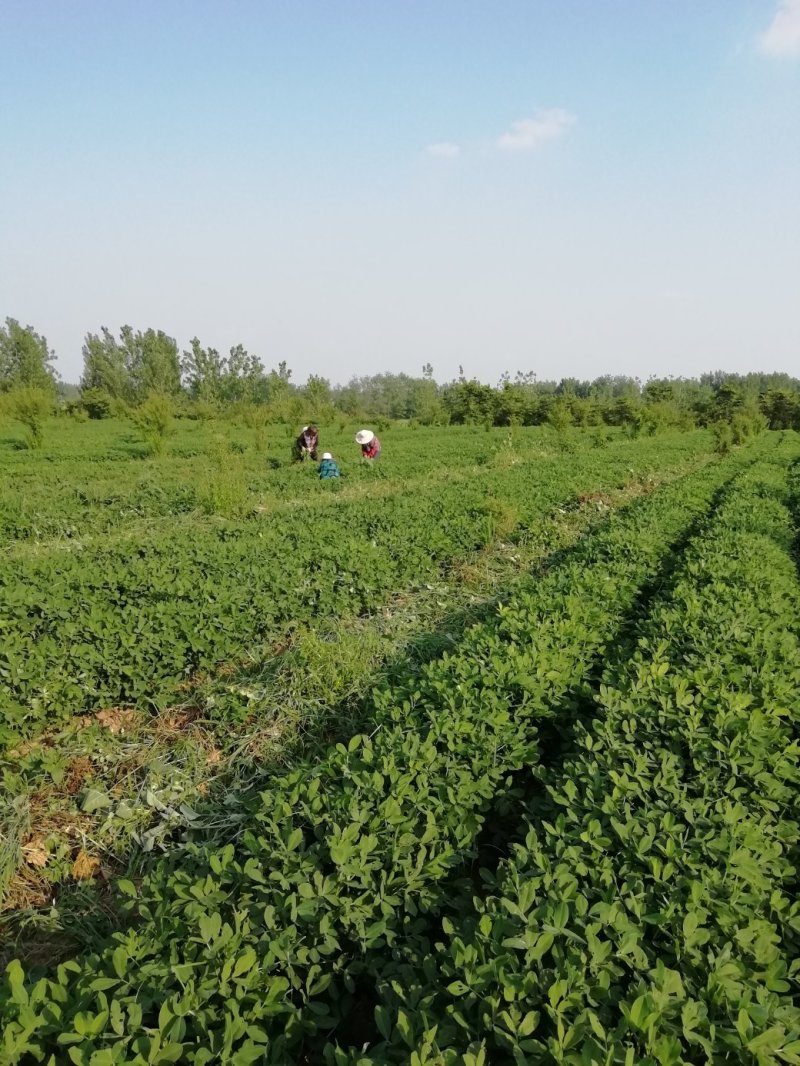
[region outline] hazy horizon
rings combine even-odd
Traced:
[[[330,4],[83,3],[79,6],[33,0],[3,4],[0,128],[5,149],[0,176],[0,318],[13,317],[46,335],[64,382],[80,380],[82,338],[104,326],[162,329],[186,349],[192,336],[224,352],[239,342],[271,368],[285,359],[299,382],[315,372],[337,382],[380,371],[418,374],[427,362],[441,382],[459,373],[495,383],[502,371],[534,371],[541,380],[609,374],[695,376],[710,370],[800,372],[800,0],[677,0],[670,4],[521,2],[382,5],[336,0]]]

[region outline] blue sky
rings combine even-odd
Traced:
[[[164,328],[184,347],[193,335],[223,351],[239,341],[271,367],[286,358],[298,380],[319,372],[335,381],[386,370],[417,372],[428,361],[441,381],[464,371],[494,382],[503,370],[533,370],[541,377],[698,373],[713,368],[800,370],[800,0],[449,0],[270,2],[5,0],[0,7],[0,136],[0,313],[31,324],[48,337],[64,380],[79,379],[83,336],[103,325]]]

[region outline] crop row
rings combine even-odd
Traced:
[[[704,536],[693,543],[672,593],[656,605],[633,647],[616,656],[598,688],[595,727],[578,733],[575,755],[549,781],[548,794],[527,808],[528,833],[497,870],[484,871],[477,894],[452,900],[435,945],[421,939],[372,971],[383,993],[376,1012],[386,1040],[375,1044],[370,1055],[335,1057],[336,1061],[448,1063],[476,1062],[643,1063],[665,1066],[691,1061],[800,1063],[800,902],[797,898],[800,675],[800,595],[793,549],[796,533],[787,504],[786,469],[760,463],[744,475]]]
[[[138,542],[134,539],[60,550],[20,560],[12,557],[0,561],[0,673],[1,739],[34,733],[45,719],[51,725],[84,711],[117,704],[175,702],[178,687],[193,675],[240,657],[259,643],[281,639],[292,626],[323,617],[372,613],[389,592],[426,578],[446,562],[485,545],[502,527],[533,538],[541,516],[578,493],[619,485],[639,472],[689,456],[698,445],[678,441],[674,450],[648,440],[635,452],[615,449],[564,457],[557,467],[514,464],[483,479],[422,485],[414,492],[398,491],[379,500],[358,498],[235,523],[225,523],[178,536],[168,530]]]
[[[4,1008],[6,1058],[28,1054],[33,1062],[61,1054],[80,1064],[168,1062],[288,1062],[358,1011],[359,979],[369,957],[389,956],[415,937],[442,905],[441,886],[472,858],[487,813],[505,793],[513,797],[513,772],[540,759],[537,723],[570,712],[585,693],[596,668],[672,547],[688,535],[730,478],[772,444],[765,440],[749,451],[705,468],[614,516],[541,580],[536,588],[500,609],[497,617],[470,630],[458,650],[429,665],[417,681],[376,691],[374,731],[330,750],[327,758],[296,768],[251,802],[244,835],[223,847],[192,845],[157,865],[138,890],[123,882],[120,887],[131,896],[131,925],[102,951],[60,966],[56,974],[28,984],[19,964],[11,964]]]
[[[39,452],[0,450],[0,474],[4,475],[0,513],[0,542],[62,538],[68,542],[103,533],[115,535],[121,526],[158,520],[186,520],[189,513],[207,507],[209,480],[235,481],[244,491],[243,506],[319,498],[320,490],[315,464],[298,467],[287,461],[294,433],[270,428],[255,448],[253,432],[237,425],[182,423],[165,456],[158,460],[142,460],[140,446],[125,423],[113,421],[86,425],[58,422],[46,436],[52,447]],[[353,436],[358,426],[323,429],[323,447],[334,451],[345,475],[340,486],[348,491],[374,485],[397,485],[430,477],[489,468],[508,456],[554,464],[561,449],[555,434],[544,429],[493,430],[489,433],[458,427],[413,430],[397,427],[381,432],[385,452],[378,467],[362,465]],[[606,430],[577,436],[571,446],[637,451],[637,443]],[[699,450],[710,447],[710,435],[704,431],[660,435],[662,444]]]

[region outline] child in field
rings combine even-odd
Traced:
[[[380,442],[376,435],[370,430],[364,429],[358,432],[355,437],[356,441],[361,447],[362,458],[369,460],[375,460],[380,456],[381,450]]]
[[[318,468],[319,478],[323,480],[340,477],[340,471],[338,465],[330,452],[324,452]]]

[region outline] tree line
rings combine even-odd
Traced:
[[[504,373],[495,386],[464,376],[439,384],[429,363],[418,376],[392,372],[354,378],[342,386],[314,374],[302,385],[296,384],[285,361],[268,371],[260,359],[238,343],[225,354],[194,339],[182,352],[174,339],[161,330],[122,327],[116,336],[108,327],[86,335],[83,347],[83,373],[78,387],[60,383],[48,341],[33,328],[10,318],[0,328],[0,391],[22,422],[31,423],[30,409],[57,409],[95,419],[154,407],[184,417],[206,418],[235,408],[265,421],[327,420],[342,415],[356,419],[414,420],[422,424],[538,425],[546,422],[559,429],[571,426],[616,425],[647,432],[662,425],[689,426],[759,420],[773,429],[800,428],[800,380],[784,373],[731,374],[718,371],[695,378],[651,378],[644,382],[632,377],[604,375],[591,380],[539,381],[533,372]]]

